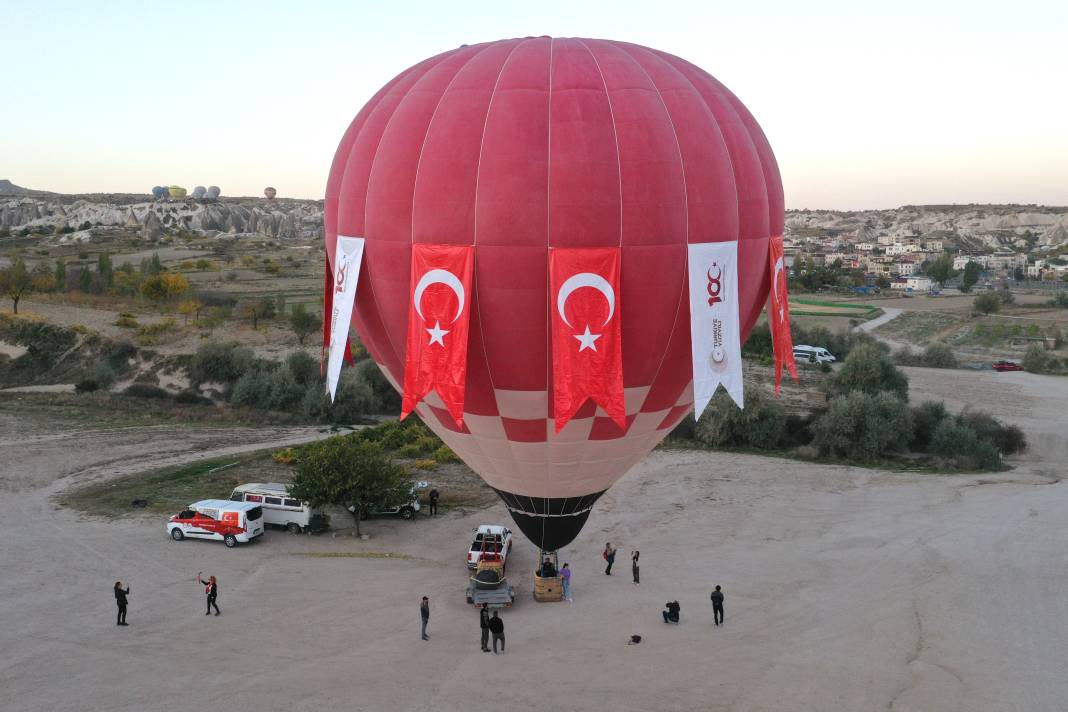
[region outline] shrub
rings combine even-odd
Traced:
[[[416,443],[410,443],[402,446],[396,451],[397,456],[403,458],[413,458],[417,457],[426,451]]]
[[[282,364],[270,369],[252,369],[238,380],[234,387],[231,400],[234,404],[248,406],[261,409],[280,411],[285,410],[301,402],[306,391],[298,384],[287,367]]]
[[[75,384],[75,392],[80,393],[93,392],[101,388],[97,381],[91,378],[85,378]]]
[[[432,471],[437,468],[438,464],[435,460],[429,459],[421,459],[415,461],[413,464],[415,468],[425,471]]]
[[[320,369],[318,361],[304,351],[296,351],[289,354],[286,359],[286,364],[297,383],[303,386],[318,382],[320,377]]]
[[[986,293],[976,296],[973,302],[973,311],[978,314],[988,314],[995,313],[999,311],[1002,303],[997,294],[991,293]]]
[[[460,458],[446,445],[443,444],[434,451],[432,457],[435,463],[440,463],[460,462]]]
[[[297,451],[291,447],[286,448],[272,453],[272,460],[277,463],[286,465],[293,464],[297,458]]]
[[[142,326],[137,330],[140,336],[152,337],[161,335],[173,331],[176,327],[176,320],[172,317],[166,317],[159,322],[152,324],[147,324]]]
[[[129,386],[122,392],[126,395],[143,398],[158,399],[169,399],[170,395],[165,389],[148,384],[138,383],[134,383]]]
[[[369,409],[363,412],[378,414],[398,414],[401,406],[401,396],[388,381],[376,363],[368,358],[357,362],[354,370],[358,372],[363,380],[369,385],[374,398],[373,409]],[[356,356],[358,344],[354,343],[353,348],[354,356]]]
[[[214,402],[209,398],[202,396],[199,392],[194,389],[187,389],[178,393],[175,397],[175,402],[180,404],[191,405],[214,405]]]
[[[100,362],[95,365],[89,378],[97,383],[100,388],[108,388],[114,381],[116,376],[115,372],[107,362]]]
[[[943,402],[925,401],[918,406],[912,408],[912,414],[913,428],[910,449],[917,452],[925,452],[929,450],[931,438],[937,426],[949,416]]]
[[[781,405],[776,401],[769,400],[753,387],[745,391],[744,409],[739,409],[724,391],[717,392],[696,426],[695,438],[703,444],[715,447],[753,447],[763,449],[774,449],[780,445],[784,436],[785,413]]]
[[[118,315],[117,321],[115,323],[116,326],[124,328],[129,328],[134,329],[140,326],[138,322],[131,313],[123,312]]]
[[[191,361],[189,368],[189,376],[195,384],[211,381],[226,383],[233,383],[250,369],[255,361],[254,355],[251,349],[232,343],[208,342],[198,348]]]
[[[940,342],[935,342],[928,345],[924,351],[923,358],[923,365],[932,368],[954,368],[958,365],[957,360],[952,350],[947,344]]]
[[[884,352],[868,344],[862,344],[851,351],[844,364],[831,383],[831,392],[835,395],[842,395],[858,391],[873,395],[882,392],[889,392],[906,401],[908,397],[908,378],[894,366]]]
[[[936,427],[931,440],[931,452],[948,460],[961,469],[993,469],[999,467],[1001,462],[997,449],[990,441],[982,439],[970,427],[958,423],[954,420],[946,419]]]
[[[912,438],[913,428],[911,414],[905,402],[892,393],[884,391],[873,394],[858,390],[846,394],[831,401],[828,411],[813,424],[813,445],[824,455],[870,461],[887,452],[904,450]]]
[[[957,418],[958,424],[968,427],[981,439],[989,441],[1003,455],[1013,454],[1024,451],[1026,447],[1026,438],[1020,429],[1014,425],[1006,425],[987,413],[977,411],[965,410]]]

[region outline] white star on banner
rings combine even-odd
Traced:
[[[443,339],[444,335],[450,333],[449,330],[443,330],[440,326],[440,321],[436,321],[434,327],[431,329],[425,329],[430,336],[430,341],[428,342],[428,346],[434,344],[435,342],[444,347]]]
[[[587,325],[583,334],[579,335],[580,334],[573,335],[580,343],[579,352],[589,348],[596,352],[597,350],[595,343],[595,341],[601,337],[601,334],[591,334],[589,326]]]

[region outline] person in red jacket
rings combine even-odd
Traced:
[[[203,581],[201,575],[202,572],[198,572],[197,579],[200,584],[205,586],[207,605],[206,615],[210,615],[212,608],[214,607],[216,616],[221,615],[216,602],[218,590],[217,581],[215,576],[210,576],[209,581]]]

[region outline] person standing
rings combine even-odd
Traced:
[[[420,605],[421,627],[421,639],[425,641],[429,639],[427,632],[427,627],[430,614],[428,596],[423,596]]]
[[[197,579],[198,583],[205,586],[207,605],[206,615],[210,615],[214,606],[216,616],[221,615],[217,604],[217,599],[218,589],[216,577],[214,575],[210,576],[208,581],[202,580],[202,572],[198,572]]]
[[[117,615],[117,625],[122,626],[127,626],[126,618],[127,610],[127,597],[130,593],[130,589],[129,585],[123,590],[121,581],[116,581],[114,585],[114,594],[118,610]]]
[[[638,586],[640,582],[639,571],[639,562],[640,552],[636,550],[632,552],[632,569],[633,583]]]
[[[498,612],[494,611],[492,617],[489,621],[489,629],[492,634],[492,639],[493,653],[497,655],[497,645],[500,641],[501,651],[502,655],[504,652],[505,641],[503,620],[499,618]]]
[[[479,609],[479,613],[481,634],[481,648],[482,652],[491,652],[488,646],[489,636],[489,623],[490,619],[488,610],[484,607]]]
[[[429,500],[429,512],[430,516],[435,516],[438,511],[438,505],[439,493],[437,489],[433,487],[428,494]]]
[[[562,579],[562,592],[564,597],[568,602],[572,602],[571,589],[571,577],[572,573],[569,567],[569,563],[565,562],[560,571],[560,575]]]
[[[721,586],[716,585],[714,590],[711,594],[711,598],[714,614],[715,626],[719,626],[723,623],[724,615],[724,595],[721,590]]]
[[[607,543],[602,557],[606,560],[607,564],[605,571],[605,575],[611,575],[611,570],[614,563],[616,553],[616,549],[612,547],[611,542]]]

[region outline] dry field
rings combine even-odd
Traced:
[[[52,417],[45,411],[0,410],[0,532],[4,538],[0,604],[6,650],[0,668],[5,710],[43,712],[97,710],[170,710],[176,703],[271,710],[448,710],[481,707],[527,710],[929,710],[1054,712],[1064,709],[1068,685],[1062,669],[1068,646],[1061,623],[1068,614],[1068,532],[1063,463],[1068,453],[1068,380],[1031,375],[910,370],[914,400],[939,396],[952,406],[975,405],[1021,425],[1035,446],[1009,473],[969,476],[882,472],[745,455],[673,450],[653,452],[601,499],[580,538],[561,553],[575,570],[575,603],[537,604],[529,597],[535,550],[518,541],[508,573],[522,595],[505,617],[508,648],[503,658],[478,652],[477,615],[464,602],[463,553],[474,524],[508,521],[502,505],[411,522],[373,520],[371,540],[268,532],[261,542],[231,550],[210,542],[170,542],[159,517],[93,518],[56,506],[53,497],[74,485],[323,437],[317,429],[181,426],[107,426]],[[197,570],[219,576],[221,617],[205,617]],[[111,586],[116,579],[132,584],[129,628],[115,627]],[[726,590],[726,626],[714,629],[707,593],[715,583]],[[605,577],[599,553],[606,540],[620,547],[616,575]],[[431,596],[430,642],[419,641],[418,598]],[[682,603],[682,625],[665,627],[658,613],[671,598]],[[625,556],[632,549],[642,550],[642,584],[632,585]],[[638,647],[624,644],[631,633],[644,636]]]

